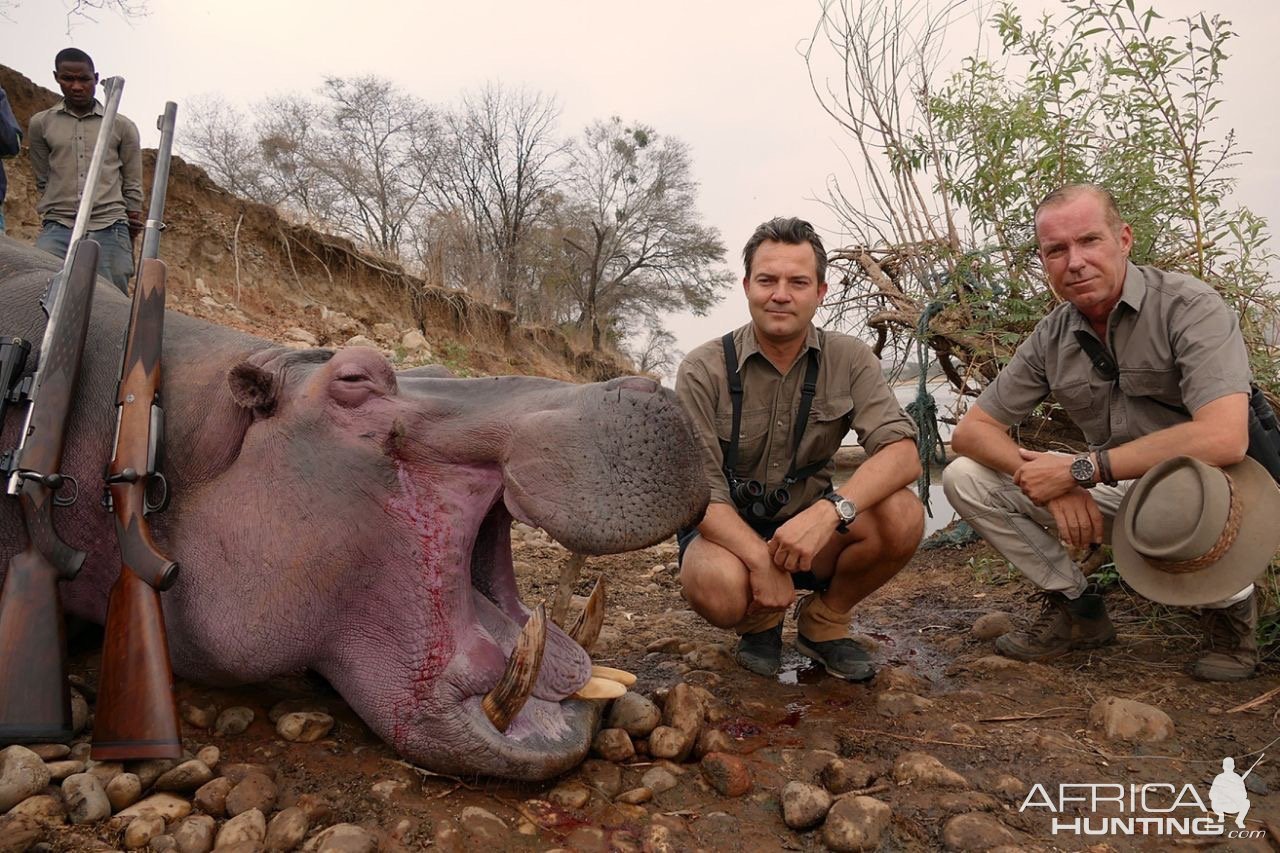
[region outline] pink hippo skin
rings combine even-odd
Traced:
[[[700,517],[708,496],[692,432],[673,395],[646,378],[626,378],[582,386],[530,377],[444,379],[429,368],[396,373],[378,352],[366,348],[294,350],[172,312],[166,316],[162,401],[167,415],[165,464],[173,503],[150,519],[159,547],[182,565],[178,583],[162,596],[174,668],[182,677],[213,684],[247,683],[310,667],[327,678],[368,725],[409,760],[438,772],[534,779],[553,777],[583,759],[598,721],[598,703],[566,699],[591,676],[588,653],[552,624],[542,663],[532,695],[504,733],[494,728],[479,706],[497,682],[530,610],[519,600],[512,570],[509,530],[513,518],[540,527],[568,548],[592,555],[653,545]],[[55,525],[66,542],[90,555],[77,579],[61,586],[65,611],[101,623],[120,559],[110,518],[97,501],[114,425],[114,390],[130,303],[116,290],[99,281],[64,466],[81,486],[77,504],[55,510]],[[40,341],[44,320],[37,301],[58,263],[51,257],[0,236],[0,332]],[[0,571],[26,542],[15,500],[0,500]],[[19,418],[12,411],[0,439],[0,451],[16,445]]]

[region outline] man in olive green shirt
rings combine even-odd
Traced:
[[[1184,454],[1220,468],[1243,460],[1248,446],[1247,410],[1251,373],[1237,318],[1211,286],[1189,276],[1132,264],[1128,258],[1133,238],[1110,193],[1094,184],[1063,186],[1040,202],[1034,219],[1040,254],[1052,290],[1063,300],[1036,328],[956,427],[951,446],[961,456],[945,469],[944,484],[950,504],[993,546],[1037,586],[1045,603],[1040,619],[1026,631],[1007,634],[996,641],[997,651],[1020,660],[1046,660],[1072,651],[1111,643],[1115,635],[1100,595],[1090,587],[1066,549],[1101,544],[1125,494],[1135,480],[1161,462]],[[1253,676],[1256,664],[1256,606],[1252,583],[1228,598],[1203,607],[1211,650],[1192,666],[1192,675],[1209,680],[1233,680]],[[1081,454],[1038,453],[1019,447],[1007,432],[1051,394],[1083,432],[1091,452]],[[1115,371],[1100,371],[1086,345],[1103,350],[1114,359]]]
[[[63,99],[49,109],[33,115],[28,128],[29,154],[40,198],[36,208],[42,219],[42,229],[36,240],[37,247],[64,258],[105,110],[94,94],[99,79],[90,56],[75,48],[64,49],[56,55],[54,76],[63,93]],[[144,228],[141,153],[138,130],[132,121],[117,113],[106,150],[85,235],[100,244],[99,273],[124,292],[133,273],[133,236]]]
[[[752,321],[731,333],[731,356],[720,338],[698,347],[681,363],[675,388],[700,440],[712,501],[701,524],[681,535],[681,581],[686,599],[708,622],[741,634],[735,658],[749,670],[768,676],[780,670],[783,617],[798,588],[813,590],[798,606],[796,648],[838,677],[856,681],[870,679],[875,671],[865,651],[848,636],[852,607],[895,575],[916,551],[923,528],[923,507],[907,487],[920,473],[914,425],[902,411],[882,375],[878,360],[865,344],[850,336],[816,330],[811,322],[827,291],[825,249],[810,224],[794,218],[772,220],[758,227],[743,252],[746,275],[742,281]],[[852,426],[869,457],[839,491],[832,491],[832,457]],[[739,376],[742,389],[735,442],[731,372]]]

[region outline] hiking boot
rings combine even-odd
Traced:
[[[848,681],[859,682],[870,680],[877,672],[867,652],[850,638],[842,638],[826,641],[813,641],[798,633],[795,642],[795,647],[800,653],[822,665],[829,674]]]
[[[1093,648],[1108,644],[1114,640],[1115,632],[1108,615],[1101,595],[1087,592],[1076,599],[1069,599],[1063,593],[1055,591],[1040,591],[1031,598],[1043,600],[1043,608],[1038,619],[1025,631],[1008,633],[996,639],[995,646],[1000,655],[1022,661],[1041,661],[1055,658],[1073,650]]]
[[[1201,621],[1205,631],[1207,652],[1191,665],[1191,675],[1198,679],[1210,681],[1234,681],[1247,679],[1255,676],[1258,659],[1256,634],[1257,624],[1256,592],[1244,600],[1226,608],[1201,610]]]
[[[774,676],[779,672],[781,665],[781,655],[783,620],[780,618],[776,626],[759,632],[742,634],[734,654],[734,659],[744,668],[751,672],[764,676]]]

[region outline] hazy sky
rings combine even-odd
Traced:
[[[70,43],[91,53],[102,75],[121,74],[127,81],[122,110],[139,124],[145,145],[157,144],[153,121],[167,99],[182,103],[194,95],[215,92],[238,106],[286,90],[311,91],[328,75],[379,74],[434,104],[449,103],[459,92],[494,80],[556,94],[562,106],[561,132],[572,135],[593,119],[619,115],[681,138],[691,146],[704,220],[721,230],[736,278],[742,277],[736,255],[756,223],[776,215],[803,215],[821,229],[830,247],[841,242],[838,224],[822,203],[830,176],[848,177],[843,135],[813,97],[800,47],[811,34],[821,9],[817,0],[651,0],[645,3],[572,2],[568,0],[432,2],[407,0],[150,0],[150,14],[127,22],[110,13],[96,13],[96,22],[74,19],[68,36],[63,0],[23,0],[0,21],[0,60],[52,89],[52,55]],[[1280,34],[1280,5],[1266,0],[1161,0],[1155,5],[1166,18],[1206,11],[1231,19],[1239,36],[1230,44],[1220,126],[1235,127],[1244,147],[1254,152],[1239,170],[1239,200],[1280,225],[1280,102],[1273,85]],[[684,351],[745,320],[741,291],[735,287],[709,318],[673,317],[669,323]],[[978,32],[971,16],[957,23],[946,43],[952,65],[972,50]],[[1051,1],[1019,4],[1029,13],[1055,4]]]

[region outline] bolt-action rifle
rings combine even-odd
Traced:
[[[156,549],[146,517],[150,512],[162,509],[168,498],[167,482],[157,469],[163,435],[163,411],[160,404],[161,362],[167,266],[157,258],[177,106],[169,101],[158,123],[161,131],[148,216],[117,392],[117,424],[112,457],[106,469],[104,504],[113,513],[121,557],[121,570],[109,596],[91,758],[104,761],[180,757],[182,752],[165,626],[159,593],[176,582],[179,566]]]
[[[99,244],[83,237],[92,209],[94,192],[124,85],[122,77],[103,80],[106,103],[62,271],[55,275],[41,303],[48,317],[35,374],[4,393],[25,409],[17,448],[0,458],[6,493],[18,500],[27,535],[27,547],[10,560],[0,592],[0,743],[65,742],[72,737],[70,698],[65,659],[65,630],[57,584],[75,577],[87,555],[63,542],[54,530],[52,508],[73,503],[79,491],[75,479],[60,472],[66,429],[77,387],[99,257]],[[27,354],[11,337],[8,355]],[[70,493],[59,493],[70,484]]]

